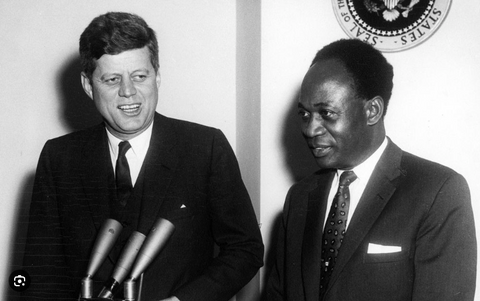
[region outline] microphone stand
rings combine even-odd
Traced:
[[[173,233],[175,226],[169,221],[160,217],[155,223],[146,238],[138,253],[129,251],[125,253],[133,256],[125,256],[126,260],[119,260],[123,263],[135,259],[129,277],[124,283],[124,299],[120,301],[141,301],[141,289],[143,285],[143,273],[148,266],[163,248]],[[114,281],[114,285],[111,290],[109,287],[104,288],[97,298],[91,298],[91,278],[89,274],[82,282],[82,292],[79,301],[113,301],[114,290],[119,284],[123,278],[124,273],[129,269],[129,263],[120,265],[120,273],[115,269],[114,274],[119,276],[115,278],[120,281]],[[133,244],[126,249],[134,250],[138,244]],[[139,279],[139,289],[137,289],[137,279]],[[137,239],[143,241],[139,236]]]
[[[140,290],[143,284],[143,273],[149,265],[156,257],[173,233],[175,226],[169,221],[160,217],[155,223],[152,228],[137,256],[130,273],[130,277],[124,282],[124,301],[140,301],[135,298],[141,298],[141,294],[136,285],[136,280],[140,278]]]
[[[117,221],[113,219],[108,219],[104,221],[104,222],[98,232],[92,251],[89,263],[87,269],[86,276],[82,279],[81,284],[81,290],[79,300],[87,299],[92,297],[92,278],[109,253],[123,228],[121,224]]]

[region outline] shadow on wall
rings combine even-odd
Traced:
[[[269,236],[269,241],[264,241],[265,246],[269,246],[265,251],[265,257],[263,278],[262,282],[263,286],[261,289],[261,301],[267,301],[266,289],[266,285],[269,277],[272,271],[273,266],[275,262],[276,248],[279,230],[282,222],[282,214],[280,211],[275,217],[273,221],[272,231]]]
[[[292,181],[297,182],[309,175],[313,173],[319,169],[313,156],[308,147],[302,135],[298,115],[298,98],[300,92],[298,88],[292,99],[291,99],[289,108],[284,117],[282,141],[284,152],[284,161]]]
[[[92,126],[101,122],[101,116],[97,111],[93,103],[83,90],[80,78],[81,67],[78,55],[71,55],[59,69],[57,78],[56,87],[59,92],[58,97],[61,107],[60,113],[61,126],[65,128],[67,132],[71,132]],[[16,222],[12,228],[12,243],[10,244],[7,277],[14,271],[22,268],[23,255],[26,235],[28,229],[29,211],[35,172],[30,170],[25,176],[23,183],[19,186],[20,190],[16,201],[17,207],[14,218]],[[0,299],[10,301],[19,300],[18,293],[12,290],[7,283],[4,290],[8,297]]]
[[[28,223],[29,215],[28,215],[34,180],[34,171],[32,170],[26,174],[20,186],[19,184],[19,191],[17,195],[16,202],[17,205],[14,214],[14,219],[16,223],[12,228],[11,244],[9,246],[9,257],[7,262],[9,263],[7,268],[6,277],[9,277],[12,272],[22,268],[23,253],[24,249],[26,233],[28,228]],[[19,294],[10,288],[10,287],[7,281],[4,285],[4,290],[6,297],[1,299],[12,301],[19,300]]]
[[[60,69],[57,84],[57,88],[60,93],[60,99],[62,108],[61,119],[63,122],[63,126],[70,132],[86,128],[97,124],[102,121],[101,116],[96,109],[93,101],[85,93],[81,84],[81,67],[79,55],[72,55]]]
[[[292,182],[297,182],[318,170],[318,167],[302,135],[298,119],[297,107],[299,92],[298,88],[290,102],[291,104],[285,114],[284,117],[282,137],[282,143],[284,154],[284,162]],[[264,276],[261,300],[266,300],[266,296],[265,285],[270,274],[275,260],[277,238],[279,233],[279,228],[282,222],[282,214],[280,211],[275,217],[273,222],[272,231],[269,236],[270,240],[264,243],[268,248],[265,255],[265,268]]]

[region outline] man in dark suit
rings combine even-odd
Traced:
[[[318,52],[302,83],[298,106],[303,135],[319,166],[319,171],[292,186],[287,196],[279,232],[276,261],[267,284],[267,300],[310,301],[322,300],[339,301],[474,300],[476,269],[476,239],[469,190],[464,178],[451,169],[404,152],[386,136],[384,120],[393,85],[393,69],[380,52],[369,45],[358,40],[341,40],[328,45]],[[406,120],[419,114],[412,108],[412,116],[406,116]]]
[[[154,31],[138,16],[125,13],[108,13],[94,19],[80,37],[80,51],[83,68],[81,76],[84,89],[103,117],[105,123],[48,141],[42,151],[37,169],[30,215],[30,222],[24,260],[24,269],[31,275],[31,285],[21,300],[77,300],[94,241],[99,228],[107,218],[114,218],[124,226],[120,238],[94,278],[96,294],[108,278],[125,243],[134,230],[147,235],[154,222],[161,217],[174,224],[175,231],[160,254],[147,269],[143,277],[141,295],[143,300],[228,300],[254,276],[263,263],[263,246],[257,222],[249,196],[242,181],[237,161],[231,147],[220,130],[169,118],[156,113],[160,80],[157,42]],[[117,161],[127,159],[127,172],[119,177]],[[128,141],[126,154],[119,150],[119,142]],[[127,184],[115,178],[127,176]]]

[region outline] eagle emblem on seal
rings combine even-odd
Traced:
[[[410,0],[409,3],[405,0],[383,0],[379,1],[373,0],[364,0],[364,5],[368,12],[372,13],[376,13],[378,15],[382,15],[383,19],[389,22],[392,22],[396,20],[401,16],[404,18],[408,18],[409,13],[415,8],[413,7],[421,1],[419,0]]]

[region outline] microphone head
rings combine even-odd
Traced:
[[[137,257],[133,265],[132,270],[130,274],[130,279],[136,279],[139,277],[158,254],[165,245],[173,233],[175,228],[175,226],[169,221],[160,217],[154,224],[143,245],[139,252]]]
[[[129,238],[123,249],[121,254],[115,266],[111,276],[109,280],[105,284],[102,290],[99,295],[99,298],[112,299],[118,288],[125,278],[130,270],[135,259],[145,239],[145,235],[139,232],[134,231]]]
[[[116,281],[120,283],[124,280],[131,268],[135,259],[143,244],[145,240],[146,236],[138,231],[134,231],[131,235],[122,252],[115,266],[112,276]]]
[[[96,240],[93,247],[91,254],[90,261],[86,273],[87,277],[92,277],[97,271],[107,256],[114,245],[119,235],[123,228],[121,224],[117,221],[113,219],[107,219],[102,225],[100,229],[97,234]]]

